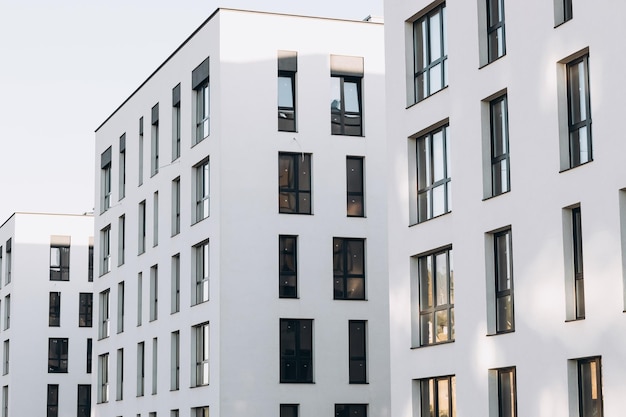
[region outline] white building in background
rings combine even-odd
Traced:
[[[69,215],[14,213],[0,228],[0,335],[2,360],[0,382],[1,416],[91,416],[92,284],[92,251],[93,217],[89,215]]]
[[[622,133],[625,55],[618,40],[626,37],[623,21],[626,5],[617,2],[480,0],[474,1],[389,0],[385,1],[388,151],[390,319],[391,333],[391,413],[394,417],[457,416],[582,417],[625,414],[626,328],[624,281],[626,241],[626,145]]]
[[[377,23],[218,9],[97,129],[96,234],[95,250],[98,339],[94,346],[94,366],[98,372],[93,391],[95,416],[209,416],[265,415],[286,417],[339,416],[389,416],[389,355],[386,214],[386,155],[383,26]]]

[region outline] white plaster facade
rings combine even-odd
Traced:
[[[622,102],[626,86],[623,80],[624,55],[619,41],[626,33],[621,17],[626,10],[625,4],[608,1],[591,2],[573,1],[573,19],[559,25],[556,16],[563,1],[504,1],[506,55],[486,64],[485,0],[445,2],[385,0],[388,149],[390,320],[391,344],[391,414],[395,417],[424,416],[419,409],[419,394],[413,390],[413,380],[454,375],[456,417],[498,416],[497,386],[490,386],[490,370],[515,366],[517,417],[570,417],[592,415],[580,413],[576,363],[577,358],[601,357],[601,393],[604,416],[623,415],[626,404],[625,360],[626,328],[624,278],[624,240],[626,165],[622,162],[626,145],[620,133]],[[454,342],[424,347],[411,333],[419,331],[419,303],[410,295],[417,292],[418,270],[412,268],[418,256],[448,245],[452,248],[454,279]],[[447,121],[449,138],[450,212],[423,222],[412,221],[416,196],[415,142],[438,122]],[[444,3],[447,17],[447,87],[414,104],[412,23]],[[568,165],[566,64],[588,52],[589,93],[591,101],[593,161],[570,169]],[[493,232],[505,227],[511,227],[515,331],[499,334],[494,331],[493,256]],[[491,198],[489,101],[505,91],[507,95],[510,156],[510,191]],[[585,319],[574,320],[571,207],[581,207]]]
[[[92,284],[89,280],[89,251],[93,230],[93,217],[89,215],[74,215],[15,213],[0,227],[0,297],[2,361],[0,381],[1,416],[5,417],[46,415],[47,407],[53,403],[48,401],[48,385],[58,385],[57,410],[59,416],[89,415],[88,405],[85,414],[78,414],[78,385],[87,386],[91,385],[91,376],[88,372],[88,339],[92,338],[92,329],[85,320],[79,327],[79,293],[92,294]],[[69,246],[69,265],[63,264],[69,273],[68,280],[51,280],[51,245]],[[49,357],[50,339],[67,339],[67,351],[65,357]],[[50,297],[52,293],[60,295],[60,314],[56,323],[50,321]],[[88,386],[83,394],[90,392]]]
[[[335,404],[366,404],[367,416],[389,416],[389,353],[386,226],[385,138],[383,24],[242,11],[218,8],[96,131],[96,166],[103,162],[96,176],[96,271],[103,271],[105,229],[110,226],[110,271],[95,279],[94,295],[109,291],[109,336],[94,343],[94,363],[108,354],[108,386],[103,386],[102,369],[94,385],[95,416],[196,416],[197,407],[209,407],[211,416],[279,415],[279,404],[299,404],[299,416],[335,415]],[[363,57],[362,92],[363,136],[330,135],[331,55]],[[280,383],[280,319],[313,319],[313,383]],[[280,214],[278,206],[278,152],[311,153],[312,166],[312,215]],[[365,300],[333,300],[333,241],[334,237],[365,238]],[[297,132],[277,132],[277,51],[297,51],[296,98]],[[279,235],[298,235],[298,299],[279,298]],[[367,384],[348,383],[348,321],[367,320]],[[196,104],[191,72],[209,57],[210,113],[209,135],[193,146]],[[365,217],[346,217],[346,156],[365,157]],[[209,324],[209,384],[195,387],[195,325]],[[209,239],[209,302],[194,304],[196,245]],[[210,168],[210,216],[195,222],[196,167],[208,157]],[[180,83],[181,157],[173,158],[173,88]],[[151,176],[152,137],[151,108],[159,103],[159,172]],[[180,311],[172,313],[172,256],[180,255]],[[172,389],[173,335],[179,331],[180,388]],[[174,179],[180,178],[180,233],[172,234]],[[120,199],[120,138],[125,134],[125,196]],[[139,253],[140,202],[146,206],[145,253]],[[103,176],[111,174],[110,208],[103,210]],[[138,395],[137,385],[142,383],[138,343],[144,343],[144,395]],[[158,266],[158,303],[154,303],[154,266]],[[143,158],[139,149],[139,120],[143,117]],[[120,217],[124,215],[125,233],[121,234]],[[101,390],[108,390],[108,401],[104,402]],[[157,304],[158,318],[150,320]],[[120,257],[123,240],[124,263]]]

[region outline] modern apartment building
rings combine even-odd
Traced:
[[[72,416],[91,417],[92,329],[92,249],[93,217],[89,215],[67,215],[15,213],[0,228],[0,333],[2,362],[0,381],[0,416]]]
[[[386,155],[383,26],[379,23],[217,9],[96,131],[95,295],[97,308],[98,339],[94,344],[94,416],[223,416],[261,415],[286,417],[339,416],[389,416],[389,354],[386,216]]]
[[[626,404],[624,390],[626,331],[625,301],[626,241],[626,146],[619,129],[625,90],[620,40],[626,36],[622,18],[626,5],[609,1],[587,2],[575,0],[540,1],[484,0],[471,1],[385,0],[388,151],[390,323],[391,339],[391,414],[395,417],[457,416],[522,417],[582,417],[623,415]]]

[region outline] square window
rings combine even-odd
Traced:
[[[415,415],[421,417],[426,417],[437,416],[441,417],[446,416],[455,417],[456,413],[455,376],[443,376],[413,380],[413,406]]]
[[[335,417],[367,417],[367,404],[335,404]]]
[[[411,104],[416,103],[437,92],[447,86],[447,40],[446,7],[445,3],[440,3],[423,15],[419,17],[411,23],[413,46],[412,66],[413,78],[412,82],[413,90],[409,95]]]
[[[313,320],[307,319],[280,319],[280,383],[313,383],[313,333],[312,328]]]
[[[191,416],[194,417],[209,417],[209,409],[208,405],[203,407],[198,407],[192,408],[192,412]]]
[[[334,292],[334,299],[353,300],[365,300],[365,239],[357,238],[336,238],[333,238],[333,270]]]
[[[297,298],[297,236],[291,236],[281,235],[279,238],[279,298]]]
[[[48,367],[48,373],[68,373],[68,338],[49,338]]]
[[[280,407],[280,417],[298,417],[299,404],[281,404]]]
[[[311,197],[311,154],[297,153],[279,153],[279,171],[278,175],[279,189],[279,213],[302,214],[311,214],[312,210]]]

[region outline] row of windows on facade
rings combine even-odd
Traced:
[[[571,397],[569,409],[577,410],[576,415],[580,417],[603,417],[601,365],[601,357],[597,356],[568,360],[568,371]],[[412,380],[412,396],[414,416],[421,417],[456,417],[456,377],[452,375],[416,379]],[[493,369],[488,370],[489,412],[489,417],[517,417],[518,411],[516,372],[516,366]]]
[[[91,385],[87,384],[79,384],[77,387],[77,392],[76,413],[77,417],[91,417]],[[46,417],[59,417],[59,411],[60,407],[59,398],[60,386],[57,384],[47,384],[47,392]]]
[[[454,318],[454,278],[452,262],[452,247],[446,247],[412,257],[412,303],[412,343],[414,347],[455,341]],[[488,316],[488,334],[499,334],[515,331],[512,229],[508,226],[486,234],[487,247],[491,247],[493,251],[486,251]],[[566,321],[585,319],[585,307],[583,261],[583,247],[580,206],[576,205],[563,209],[564,224],[568,227],[564,231],[565,253],[565,284],[567,297],[566,302]]]
[[[361,81],[363,77],[363,58],[331,55],[330,59],[331,73],[331,134],[341,135],[362,136],[362,104]],[[296,91],[297,53],[290,51],[278,51],[278,131],[296,131]],[[197,144],[209,135],[209,58],[192,71],[192,85],[195,97],[195,133],[192,145]],[[172,162],[181,156],[181,114],[180,83],[172,90]],[[112,148],[110,147],[101,154],[101,213],[111,207],[112,179],[111,175],[112,155]],[[160,151],[159,130],[159,102],[151,110],[151,161],[150,172],[153,177],[160,169],[159,155]],[[126,133],[119,138],[119,199],[125,198],[126,182]],[[139,122],[139,151],[138,155],[139,185],[143,184],[144,121],[142,116]]]
[[[280,319],[280,365],[279,378],[281,383],[313,383],[313,319]],[[348,359],[349,365],[348,380],[350,384],[367,384],[367,369],[366,342],[367,320],[350,320],[348,327]],[[209,384],[209,323],[203,323],[192,327],[190,344],[193,348],[191,360],[191,387],[205,386]],[[180,331],[171,332],[170,348],[170,390],[180,390],[181,347]],[[110,375],[109,352],[98,356],[98,403],[108,402],[110,398]],[[49,369],[57,369],[57,365],[66,371],[55,372],[67,372],[67,339],[50,339]],[[136,395],[141,396],[145,395],[146,375],[146,342],[139,342],[137,346]],[[124,400],[124,349],[118,349],[116,353],[116,400]],[[158,355],[158,338],[152,338],[152,379],[151,394],[157,394],[157,375],[159,366]]]

